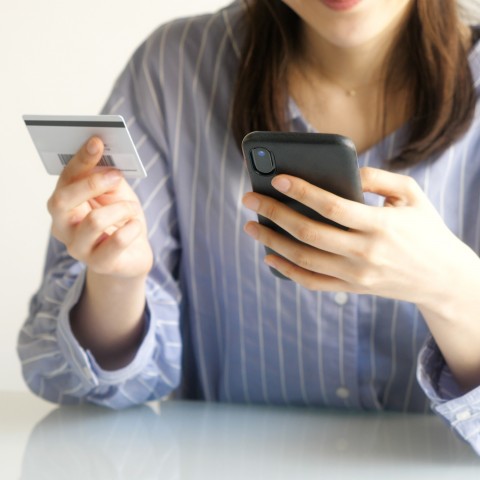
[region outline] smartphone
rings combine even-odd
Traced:
[[[361,185],[356,149],[352,140],[345,136],[334,134],[291,132],[271,132],[255,131],[246,135],[242,142],[242,149],[252,186],[253,191],[275,198],[300,213],[314,220],[323,222],[344,229],[345,227],[327,219],[308,207],[288,197],[275,189],[271,184],[273,177],[279,174],[287,174],[301,178],[323,189],[350,200],[364,203],[363,193]],[[276,231],[289,235],[287,232],[270,220],[260,215],[258,217],[260,223]],[[271,269],[275,275],[284,278],[278,271]],[[272,253],[272,249],[266,248],[267,253]]]

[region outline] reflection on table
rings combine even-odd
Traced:
[[[217,479],[335,479],[364,478],[372,479],[421,478],[443,478],[480,479],[480,459],[437,418],[431,415],[365,414],[300,409],[214,404],[195,402],[169,401],[117,412],[90,406],[56,408],[38,423],[31,433],[24,454],[21,480],[56,479]]]

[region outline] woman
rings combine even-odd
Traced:
[[[118,408],[169,395],[237,402],[313,405],[356,409],[426,411],[430,405],[480,452],[476,415],[480,386],[480,259],[478,124],[474,114],[480,80],[480,49],[475,32],[459,21],[454,0],[355,0],[263,1],[235,2],[214,15],[178,20],[160,28],[139,48],[116,84],[104,111],[125,116],[149,176],[129,186],[116,170],[94,170],[104,148],[99,138],[92,138],[66,167],[49,202],[53,236],[49,249],[43,285],[32,300],[30,316],[20,334],[19,349],[25,378],[33,391],[54,402],[73,403],[81,399]],[[352,137],[358,149],[366,205],[353,204],[290,176],[280,175],[273,182],[274,187],[351,229],[344,231],[309,221],[273,200],[251,192],[238,144],[244,134],[255,129],[334,132]],[[257,213],[272,219],[299,240],[287,239],[257,224]],[[269,273],[269,265],[294,281],[281,280]],[[263,243],[282,256],[263,256]]]

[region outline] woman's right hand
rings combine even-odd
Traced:
[[[153,260],[152,251],[148,240],[146,223],[139,200],[120,172],[116,170],[96,167],[103,154],[103,143],[98,137],[92,137],[69,162],[60,176],[55,189],[48,202],[48,209],[52,218],[52,235],[65,245],[70,255],[85,264],[93,273],[121,278],[145,277],[151,268]]]

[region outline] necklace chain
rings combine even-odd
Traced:
[[[347,97],[352,98],[356,97],[358,93],[359,88],[361,89],[365,87],[371,87],[375,85],[369,85],[361,86],[357,88],[348,88],[341,85],[333,80],[327,76],[323,74],[324,79],[336,86],[344,92]],[[307,67],[307,62],[303,61],[297,63],[296,67],[301,76],[306,79],[309,83],[313,85],[313,83],[309,75],[305,72],[305,67]],[[377,82],[375,86],[379,84],[381,82]]]

